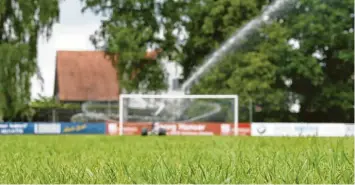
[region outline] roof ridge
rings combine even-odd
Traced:
[[[104,52],[104,50],[58,50],[55,52]]]

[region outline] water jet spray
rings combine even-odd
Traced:
[[[229,39],[222,44],[220,48],[213,52],[210,56],[206,58],[202,65],[183,83],[181,87],[181,91],[188,94],[190,89],[197,80],[201,78],[203,74],[205,74],[208,70],[219,62],[229,51],[234,50],[243,45],[243,39],[247,38],[250,34],[256,31],[264,24],[268,24],[272,22],[271,20],[273,17],[279,15],[280,10],[285,10],[292,3],[297,0],[277,0],[265,9],[266,10],[259,16],[250,21],[240,29],[235,32]]]

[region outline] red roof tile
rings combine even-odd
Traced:
[[[119,83],[118,83],[116,70],[109,59],[103,51],[57,51],[56,66],[56,70],[57,90],[59,101],[99,101],[118,100],[119,96]],[[148,58],[156,59],[157,55],[157,52],[150,52],[145,56]]]

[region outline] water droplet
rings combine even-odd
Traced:
[[[263,16],[262,20],[264,21],[268,21],[269,20],[269,16],[268,15],[264,15],[266,16]]]

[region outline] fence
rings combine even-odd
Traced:
[[[113,119],[117,119],[118,113],[118,107],[110,107],[106,109],[108,110],[104,110],[105,112],[97,110],[89,110],[93,112],[85,112],[81,109],[83,108],[70,108],[72,109],[64,108],[54,108],[48,109],[49,108],[38,109],[40,108],[35,109],[35,113],[36,112],[31,121],[36,122],[83,122],[90,123],[105,122],[108,118]],[[96,115],[92,116],[93,113]],[[21,121],[25,121],[27,120],[23,120]]]

